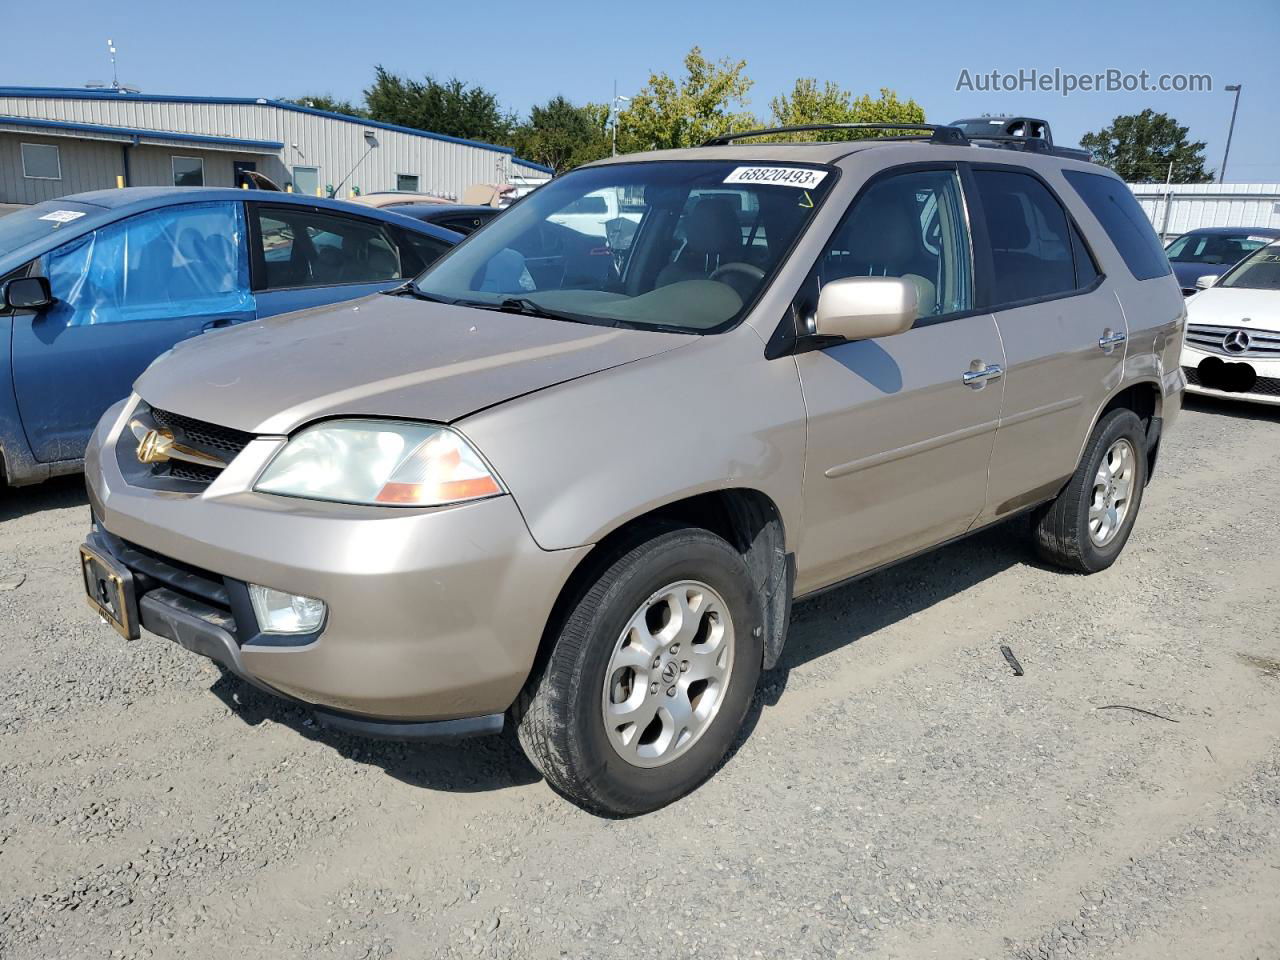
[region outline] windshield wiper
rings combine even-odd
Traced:
[[[407,296],[423,301],[448,304],[454,303],[454,301],[424,293],[416,285],[413,281],[409,280],[397,286],[381,291],[382,294],[392,296]]]
[[[498,311],[575,323],[600,326],[617,327],[622,324],[611,319],[594,316],[586,316],[549,309],[526,297],[507,297],[495,304],[489,304],[467,301],[463,305]]]

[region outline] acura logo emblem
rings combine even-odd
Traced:
[[[142,436],[136,451],[136,456],[139,462],[146,464],[150,464],[166,462],[170,459],[170,452],[174,444],[174,438],[171,432],[151,429]]]
[[[1231,353],[1240,354],[1247,352],[1251,344],[1251,339],[1247,331],[1238,329],[1230,332],[1224,336],[1222,343],[1225,350]]]
[[[144,464],[160,464],[176,459],[216,468],[224,468],[227,464],[225,460],[176,441],[172,432],[162,428],[152,428],[138,420],[132,420],[128,426],[138,442],[135,454],[138,461]]]

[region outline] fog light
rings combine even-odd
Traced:
[[[263,633],[278,634],[302,634],[314,632],[319,629],[325,619],[326,604],[318,599],[287,593],[257,584],[248,584],[252,606],[260,629]]]

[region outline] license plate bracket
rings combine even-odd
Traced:
[[[140,636],[138,621],[138,607],[133,576],[129,570],[86,545],[79,547],[83,582],[88,603],[104,620],[126,639],[133,640]]]

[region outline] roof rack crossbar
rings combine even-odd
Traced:
[[[820,123],[756,129],[737,133],[726,134],[711,138],[704,142],[702,146],[725,146],[739,140],[771,135],[806,132],[854,130],[892,130],[915,131],[929,135],[929,143],[964,146],[969,142],[962,131],[954,126],[918,123]]]

